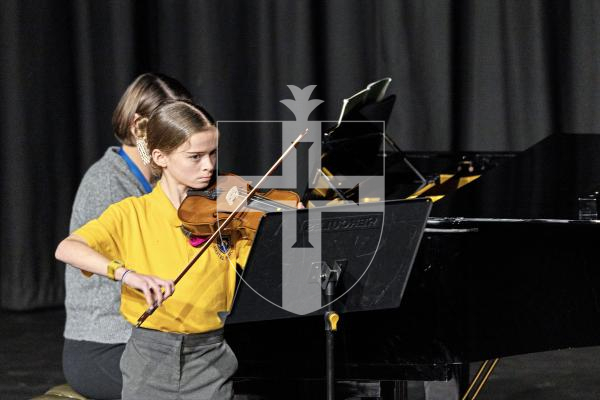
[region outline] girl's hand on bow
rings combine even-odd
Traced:
[[[122,283],[137,290],[141,291],[144,295],[149,308],[159,307],[162,303],[165,300],[173,294],[175,288],[173,281],[161,279],[155,276],[140,274],[132,270],[126,274]]]

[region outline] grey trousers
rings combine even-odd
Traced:
[[[229,400],[233,399],[232,376],[237,368],[237,359],[225,341],[221,330],[203,334],[195,334],[189,335],[156,331],[140,328],[134,328],[130,339],[126,346],[120,365],[123,376],[122,400]]]

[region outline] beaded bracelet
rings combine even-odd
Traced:
[[[115,277],[115,271],[119,268],[124,267],[124,265],[121,261],[117,260],[112,260],[107,266],[107,277],[112,280],[116,280]]]

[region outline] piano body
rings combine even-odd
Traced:
[[[554,134],[523,152],[516,154],[468,154],[471,160],[484,160],[486,168],[479,178],[459,188],[459,178],[436,184],[422,195],[444,194],[434,205],[400,307],[383,311],[342,314],[336,339],[336,380],[395,382],[410,380],[447,380],[457,367],[466,363],[534,352],[600,344],[600,272],[598,257],[600,238],[600,222],[591,219],[579,220],[580,197],[594,195],[600,187],[600,135],[572,134]],[[296,382],[302,380],[321,382],[325,375],[323,317],[301,317],[290,319],[227,325],[227,339],[239,359],[238,381],[245,382],[256,380]],[[428,170],[427,164],[447,165],[449,159],[420,153],[397,155],[386,160],[386,185],[391,197],[406,195],[406,188],[396,181],[403,174],[394,170],[405,157],[419,170]]]

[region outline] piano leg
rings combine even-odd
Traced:
[[[408,400],[408,396],[407,385],[406,381],[381,381],[380,385],[381,389],[380,398],[382,400]]]

